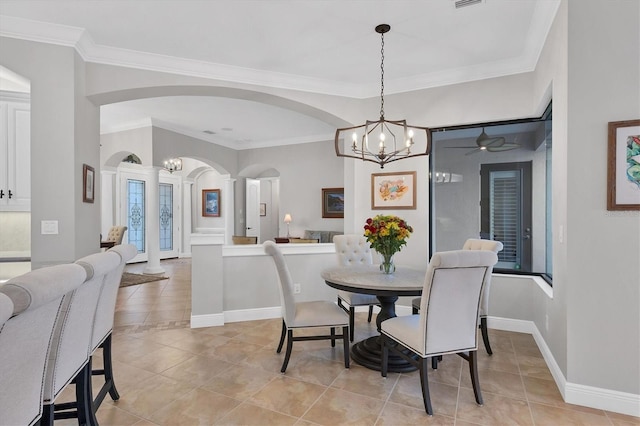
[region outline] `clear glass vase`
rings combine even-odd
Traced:
[[[393,259],[393,254],[383,254],[383,260],[381,264],[380,265],[380,271],[385,274],[391,274],[396,271],[395,270],[395,265]]]

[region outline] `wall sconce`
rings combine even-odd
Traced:
[[[175,171],[181,171],[182,169],[182,162],[180,158],[172,158],[164,161],[164,168],[171,173]]]
[[[291,214],[287,213],[284,217],[283,222],[286,223],[287,227],[287,238],[290,238],[290,234],[289,229],[290,223],[292,222],[292,218]]]

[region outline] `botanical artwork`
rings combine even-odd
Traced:
[[[627,171],[626,169],[627,178],[630,182],[640,189],[640,135],[632,135],[627,138],[626,151]]]
[[[392,172],[384,173],[372,174],[372,209],[415,209],[416,183],[416,172]]]
[[[608,195],[607,206],[608,210],[640,210],[640,120],[609,122],[609,142],[608,177]]]

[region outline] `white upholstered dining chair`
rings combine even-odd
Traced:
[[[348,234],[346,235],[336,235],[333,237],[338,263],[341,266],[348,266],[372,265],[372,252],[369,244],[364,236],[355,234]],[[347,292],[349,291],[338,290],[338,305],[349,314],[350,338],[351,343],[354,339],[355,311],[355,306],[368,306],[368,322],[371,322],[373,313],[373,307],[379,303],[378,298],[374,295]],[[344,304],[348,305],[348,309]]]
[[[429,392],[427,359],[448,354],[458,354],[469,363],[469,369],[476,402],[481,406],[483,402],[478,377],[476,357],[478,344],[477,322],[478,313],[482,292],[491,273],[491,268],[497,261],[497,255],[491,251],[481,251],[459,250],[434,253],[428,266],[423,289],[419,314],[392,318],[381,323],[382,353],[381,375],[387,376],[389,349],[419,368],[425,410],[429,415],[433,414]]]
[[[479,328],[480,328],[486,352],[490,355],[493,353],[490,344],[488,333],[487,322],[491,276],[490,274],[484,288],[479,313]],[[503,244],[498,241],[482,239],[467,239],[463,246],[462,250],[487,250],[496,253],[500,252],[503,248]],[[421,298],[415,298],[412,302],[412,310],[414,314],[419,313]],[[433,364],[433,369],[437,368],[437,359],[434,357]],[[494,270],[492,266],[491,271]]]
[[[38,269],[13,278],[0,287],[0,316],[6,318],[8,313],[10,317],[0,329],[0,425],[32,425],[40,422],[43,412],[43,393],[45,386],[45,375],[51,348],[54,338],[56,320],[64,309],[63,300],[68,294],[76,290],[84,281],[86,277],[85,269],[77,265],[65,264]]]
[[[265,252],[272,257],[278,273],[283,322],[281,336],[277,351],[281,352],[286,336],[287,342],[287,348],[281,371],[285,373],[292,351],[292,345],[294,341],[320,340],[331,340],[331,346],[335,347],[335,340],[342,339],[343,343],[345,368],[349,368],[349,342],[348,338],[349,320],[347,315],[334,303],[327,301],[317,301],[295,302],[293,292],[293,281],[281,251],[273,241],[265,241],[263,245]],[[330,328],[330,335],[313,335],[293,336],[294,330],[309,329],[325,329]],[[342,327],[342,334],[336,336],[335,331],[337,327]]]

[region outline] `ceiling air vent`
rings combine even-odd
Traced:
[[[208,130],[204,130],[203,133],[211,135],[214,135],[215,133],[214,131]]]
[[[455,3],[455,7],[456,9],[464,7],[482,3],[484,1],[482,0],[456,0]]]

